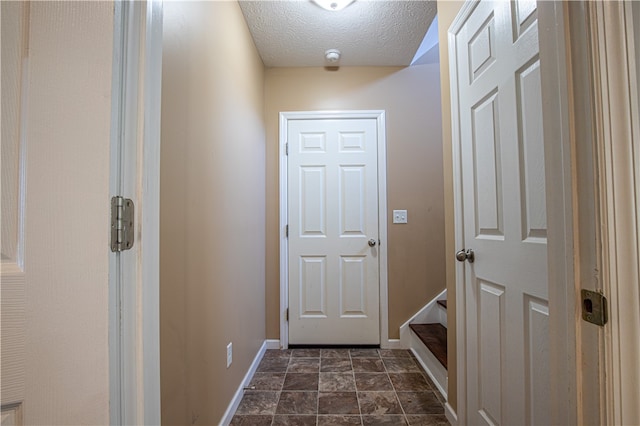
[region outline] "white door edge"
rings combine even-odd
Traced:
[[[453,170],[454,210],[454,226],[455,250],[463,249],[464,243],[464,217],[462,209],[462,168],[461,164],[462,158],[460,132],[460,123],[458,91],[458,76],[456,35],[461,29],[467,19],[479,4],[479,0],[470,0],[464,4],[448,30],[448,45],[449,53],[452,131]],[[467,399],[466,368],[467,364],[466,329],[466,309],[465,284],[466,280],[464,263],[456,262],[455,271],[456,282],[455,286],[456,292],[456,341],[457,351],[456,355],[457,371],[457,422],[462,425],[467,424]]]
[[[146,0],[145,2],[115,3],[114,16],[114,33],[111,140],[110,194],[133,197],[136,204],[136,236],[134,257],[123,262],[120,255],[110,252],[109,269],[109,334],[110,424],[161,424],[160,397],[159,294],[159,194],[162,34],[162,0]],[[124,325],[117,321],[119,317],[128,319]],[[125,187],[128,194],[121,194]]]
[[[383,349],[389,347],[388,317],[387,236],[386,160],[386,141],[385,110],[333,110],[326,111],[280,112],[279,145],[279,175],[280,187],[279,191],[280,207],[279,220],[280,256],[280,305],[279,309],[280,323],[280,345],[282,349],[288,348],[288,337],[289,333],[286,315],[288,307],[288,242],[286,235],[288,197],[287,190],[287,159],[286,150],[288,124],[289,120],[322,119],[376,119],[377,124],[378,152],[378,200],[379,234],[381,243],[379,247],[379,264],[380,272],[379,276],[380,298],[380,344]]]
[[[569,87],[567,63],[569,45],[565,38],[565,10],[562,4],[539,2],[538,7],[540,56],[543,106],[545,163],[546,181],[555,183],[547,187],[548,253],[549,317],[550,348],[555,348],[550,354],[551,401],[557,401],[550,406],[552,424],[578,424],[579,420],[578,377],[576,353],[580,350],[580,344],[576,339],[580,324],[576,316],[576,278],[574,270],[574,211],[572,201],[576,183],[572,174],[571,131],[569,124]]]

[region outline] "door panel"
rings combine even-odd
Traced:
[[[2,266],[1,270],[2,328],[2,424],[107,424],[109,419],[108,292],[110,137],[113,61],[114,4],[109,2],[1,2],[2,26]]]
[[[476,199],[475,218],[476,228],[475,235],[480,238],[497,239],[503,239],[504,235],[502,213],[503,215],[501,177],[500,146],[497,132],[499,128],[497,106],[497,91],[490,94],[476,106],[472,107],[472,138],[474,158],[474,179]]]
[[[546,190],[542,128],[542,107],[537,35],[536,1],[494,2],[480,1],[455,34],[455,69],[458,75],[470,78],[456,78],[460,118],[461,183],[464,224],[464,248],[474,250],[475,262],[466,264],[467,405],[468,424],[547,424],[549,410],[548,345],[548,308],[546,230]]]
[[[301,318],[327,317],[326,300],[327,287],[326,284],[326,257],[300,256],[300,274],[299,283],[300,305],[299,313]]]
[[[22,252],[24,248],[24,212],[25,141],[21,126],[24,104],[24,88],[26,71],[29,21],[27,4],[22,2],[2,2],[0,6],[1,16],[2,45],[1,76],[2,99],[1,148],[1,231],[0,270],[1,292],[0,296],[1,330],[2,342],[0,346],[1,374],[1,425],[16,425],[23,424],[22,410],[25,397],[26,294],[25,287],[26,282]]]
[[[378,240],[377,157],[377,124],[375,119],[326,119],[322,120],[290,120],[288,126],[289,153],[288,157],[289,277],[289,344],[376,344],[380,343],[379,322],[379,267],[376,247],[369,247],[368,240]]]

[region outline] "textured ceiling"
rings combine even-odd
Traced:
[[[436,1],[372,0],[358,0],[343,10],[335,12],[322,9],[309,0],[260,0],[256,1],[240,0],[240,6],[262,59],[266,67],[311,67],[326,66],[324,52],[329,49],[339,49],[342,54],[339,66],[406,66],[410,64],[425,34],[436,14]]]

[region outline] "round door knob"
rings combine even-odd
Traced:
[[[456,259],[461,262],[463,262],[466,260],[470,263],[474,263],[475,257],[474,253],[472,249],[463,249],[456,252]]]
[[[371,239],[368,241],[368,245],[371,247],[374,247],[376,244],[377,243],[375,239]]]

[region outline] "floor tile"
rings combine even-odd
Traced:
[[[384,358],[383,361],[386,368],[388,372],[396,372],[400,373],[413,372],[421,372],[420,368],[414,360],[410,358]]]
[[[320,357],[320,349],[293,349],[292,353],[292,357],[311,357],[316,358]]]
[[[379,358],[379,356],[378,349],[372,349],[366,348],[368,349],[352,349],[350,350],[350,354],[352,358]]]
[[[443,414],[444,410],[443,406],[432,391],[427,391],[425,392],[397,392],[397,395],[405,414]]]
[[[322,358],[321,363],[320,372],[348,372],[352,371],[352,363],[350,359],[328,358]]]
[[[355,392],[329,392],[325,393],[321,392],[318,398],[318,414],[360,414],[357,397]]]
[[[355,391],[356,389],[353,373],[349,372],[345,373],[335,372],[321,372],[319,375],[319,391],[324,392],[347,391]]]
[[[410,426],[449,426],[450,424],[445,415],[432,414],[434,415],[406,415],[408,421]]]
[[[273,416],[269,415],[235,415],[231,421],[230,426],[270,426],[272,423]]]
[[[346,358],[350,358],[349,349],[321,349],[321,355],[320,353],[321,358],[341,358],[345,359]]]
[[[258,366],[257,372],[286,372],[289,362],[289,358],[264,358]]]
[[[283,391],[280,396],[276,410],[276,414],[317,414],[317,404],[318,394],[317,392],[297,391]]]
[[[237,409],[236,414],[243,415],[272,415],[275,413],[275,409],[278,402],[278,392],[264,391],[250,391],[246,392]]]
[[[351,348],[313,348],[289,350],[267,350],[249,385],[256,388],[246,392],[231,422],[232,426],[305,425],[329,426],[336,425],[403,425],[448,426],[443,407],[444,401],[431,380],[420,366],[410,351],[400,350]]]
[[[374,415],[403,414],[401,407],[396,397],[396,393],[392,391],[390,392],[359,392],[357,393],[360,409],[362,415]]]
[[[268,349],[267,349],[264,354],[264,358],[289,358],[291,355],[292,350]]]
[[[424,376],[420,373],[389,373],[389,377],[396,391],[428,391],[432,389],[427,382]]]
[[[249,385],[249,387],[255,387],[251,390],[265,390],[280,391],[284,382],[285,374],[284,372],[276,373],[266,373],[256,372]]]
[[[317,418],[317,426],[347,426],[351,425],[356,426],[361,426],[361,417],[358,415],[319,415]]]
[[[380,416],[362,416],[363,426],[393,426],[406,425],[405,417],[401,415],[384,415]]]
[[[317,391],[319,378],[318,373],[287,373],[284,382],[282,390],[298,390]]]
[[[403,349],[379,349],[378,351],[381,357],[384,358],[410,358],[411,356],[411,352],[407,350]]]
[[[381,359],[365,358],[356,358],[352,359],[353,372],[385,372],[385,368]]]
[[[316,415],[277,415],[274,416],[272,426],[316,426]]]
[[[435,395],[439,401],[443,406],[446,404],[446,400],[442,394],[438,391],[435,385],[433,385],[432,387],[432,391],[433,389]]]
[[[287,373],[319,373],[320,358],[291,358],[287,371]]]
[[[433,381],[432,380],[426,372],[421,368],[421,372],[423,376],[431,388],[431,389],[436,390],[437,388]]]
[[[393,391],[393,388],[388,376],[387,373],[355,373],[355,379],[356,387],[358,391]]]

